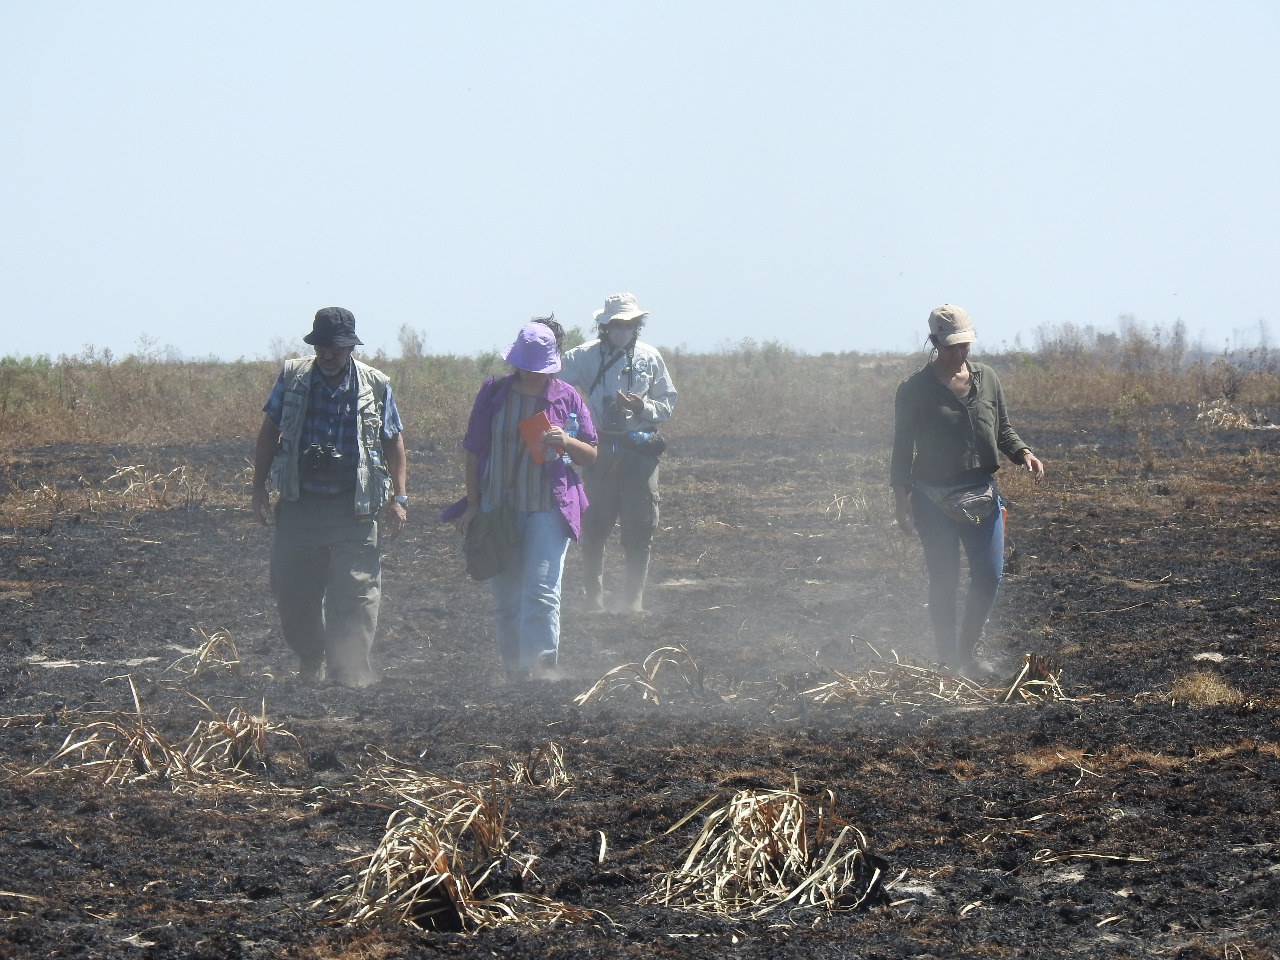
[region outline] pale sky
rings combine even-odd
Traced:
[[[274,341],[298,342],[319,306],[348,306],[368,347],[396,354],[402,324],[424,331],[427,352],[472,354],[505,345],[528,317],[553,311],[568,326],[587,326],[607,294],[629,289],[652,314],[646,340],[696,351],[775,338],[801,351],[917,349],[930,308],[946,300],[967,307],[987,348],[1062,322],[1111,329],[1121,314],[1167,328],[1179,319],[1209,347],[1278,320],[1280,248],[1280,2],[1251,2],[665,2],[64,2],[0,1],[0,292],[4,305],[2,355],[78,353],[86,343],[125,355],[147,338],[189,357],[269,356]]]

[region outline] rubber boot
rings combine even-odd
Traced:
[[[624,593],[622,613],[644,614],[643,597],[646,584],[649,561],[648,551],[643,552],[631,552],[626,555],[625,568]]]
[[[587,610],[594,612],[602,612],[604,608],[603,569],[603,544],[597,552],[595,545],[583,543],[582,548],[584,582]]]

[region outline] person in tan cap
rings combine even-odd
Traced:
[[[599,435],[599,453],[595,464],[583,470],[589,506],[583,522],[581,546],[588,608],[605,610],[603,566],[606,541],[617,523],[626,562],[621,600],[612,607],[619,612],[641,613],[653,538],[659,520],[659,456],[665,446],[659,427],[670,419],[678,395],[659,350],[637,339],[648,315],[629,292],[611,295],[594,315],[599,337],[565,352],[561,377],[577,388],[585,398]]]
[[[982,672],[988,667],[975,661],[975,652],[996,599],[1003,570],[1004,507],[994,480],[1000,453],[1030,472],[1037,483],[1044,479],[1044,466],[1009,424],[999,378],[989,366],[969,359],[970,346],[977,338],[967,312],[954,304],[944,304],[932,310],[928,319],[933,355],[925,367],[902,382],[897,390],[890,478],[900,528],[917,533],[923,547],[929,580],[928,603],[939,659],[957,672]],[[961,544],[969,561],[970,579],[963,618],[957,631],[957,600]]]

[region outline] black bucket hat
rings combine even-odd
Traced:
[[[312,346],[331,347],[349,347],[364,344],[355,334],[355,318],[351,311],[340,307],[327,307],[316,311],[312,332],[304,338],[304,342]]]

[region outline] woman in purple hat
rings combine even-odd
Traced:
[[[475,517],[506,502],[514,506],[519,544],[514,563],[491,579],[498,646],[509,683],[549,674],[558,663],[560,592],[564,559],[569,541],[578,539],[587,499],[576,468],[595,462],[597,437],[587,407],[577,392],[554,376],[560,369],[560,347],[564,332],[553,316],[529,321],[502,355],[514,369],[510,375],[486,380],[474,401],[464,441],[466,496],[440,515],[464,536]],[[537,464],[517,425],[543,411],[552,425],[541,435],[545,462]],[[577,417],[577,436],[571,436],[564,428],[571,414]],[[566,453],[572,464],[561,459],[560,450]]]

